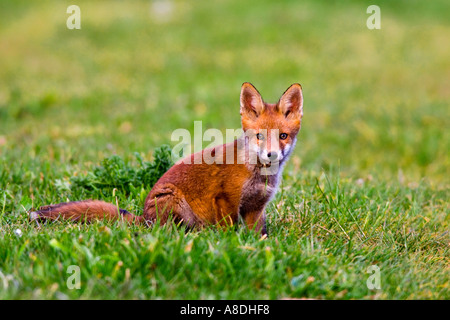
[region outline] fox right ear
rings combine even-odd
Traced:
[[[241,116],[245,115],[254,117],[258,117],[264,109],[264,103],[260,94],[256,88],[252,84],[245,82],[242,86],[241,90],[240,101],[240,112]]]

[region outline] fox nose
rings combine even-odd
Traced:
[[[278,157],[278,153],[274,151],[271,151],[270,153],[269,151],[267,155],[269,159],[272,160],[272,161],[277,159]]]

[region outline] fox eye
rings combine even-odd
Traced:
[[[281,133],[279,137],[280,137],[281,140],[285,140],[288,136],[289,135],[285,133]]]
[[[256,136],[257,139],[260,140],[264,140],[264,138],[263,134],[259,133],[257,133]]]

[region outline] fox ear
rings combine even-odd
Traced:
[[[240,101],[240,114],[242,115],[253,116],[257,117],[261,114],[264,109],[264,103],[260,94],[256,88],[252,84],[245,82],[242,86],[241,90]]]
[[[288,88],[284,93],[280,99],[278,104],[280,110],[286,117],[291,116],[302,117],[303,113],[303,101],[302,88],[300,84],[296,83]]]

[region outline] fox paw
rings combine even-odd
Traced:
[[[28,214],[30,221],[34,221],[39,219],[40,217],[40,216],[39,212],[35,211],[32,211],[28,213]]]

